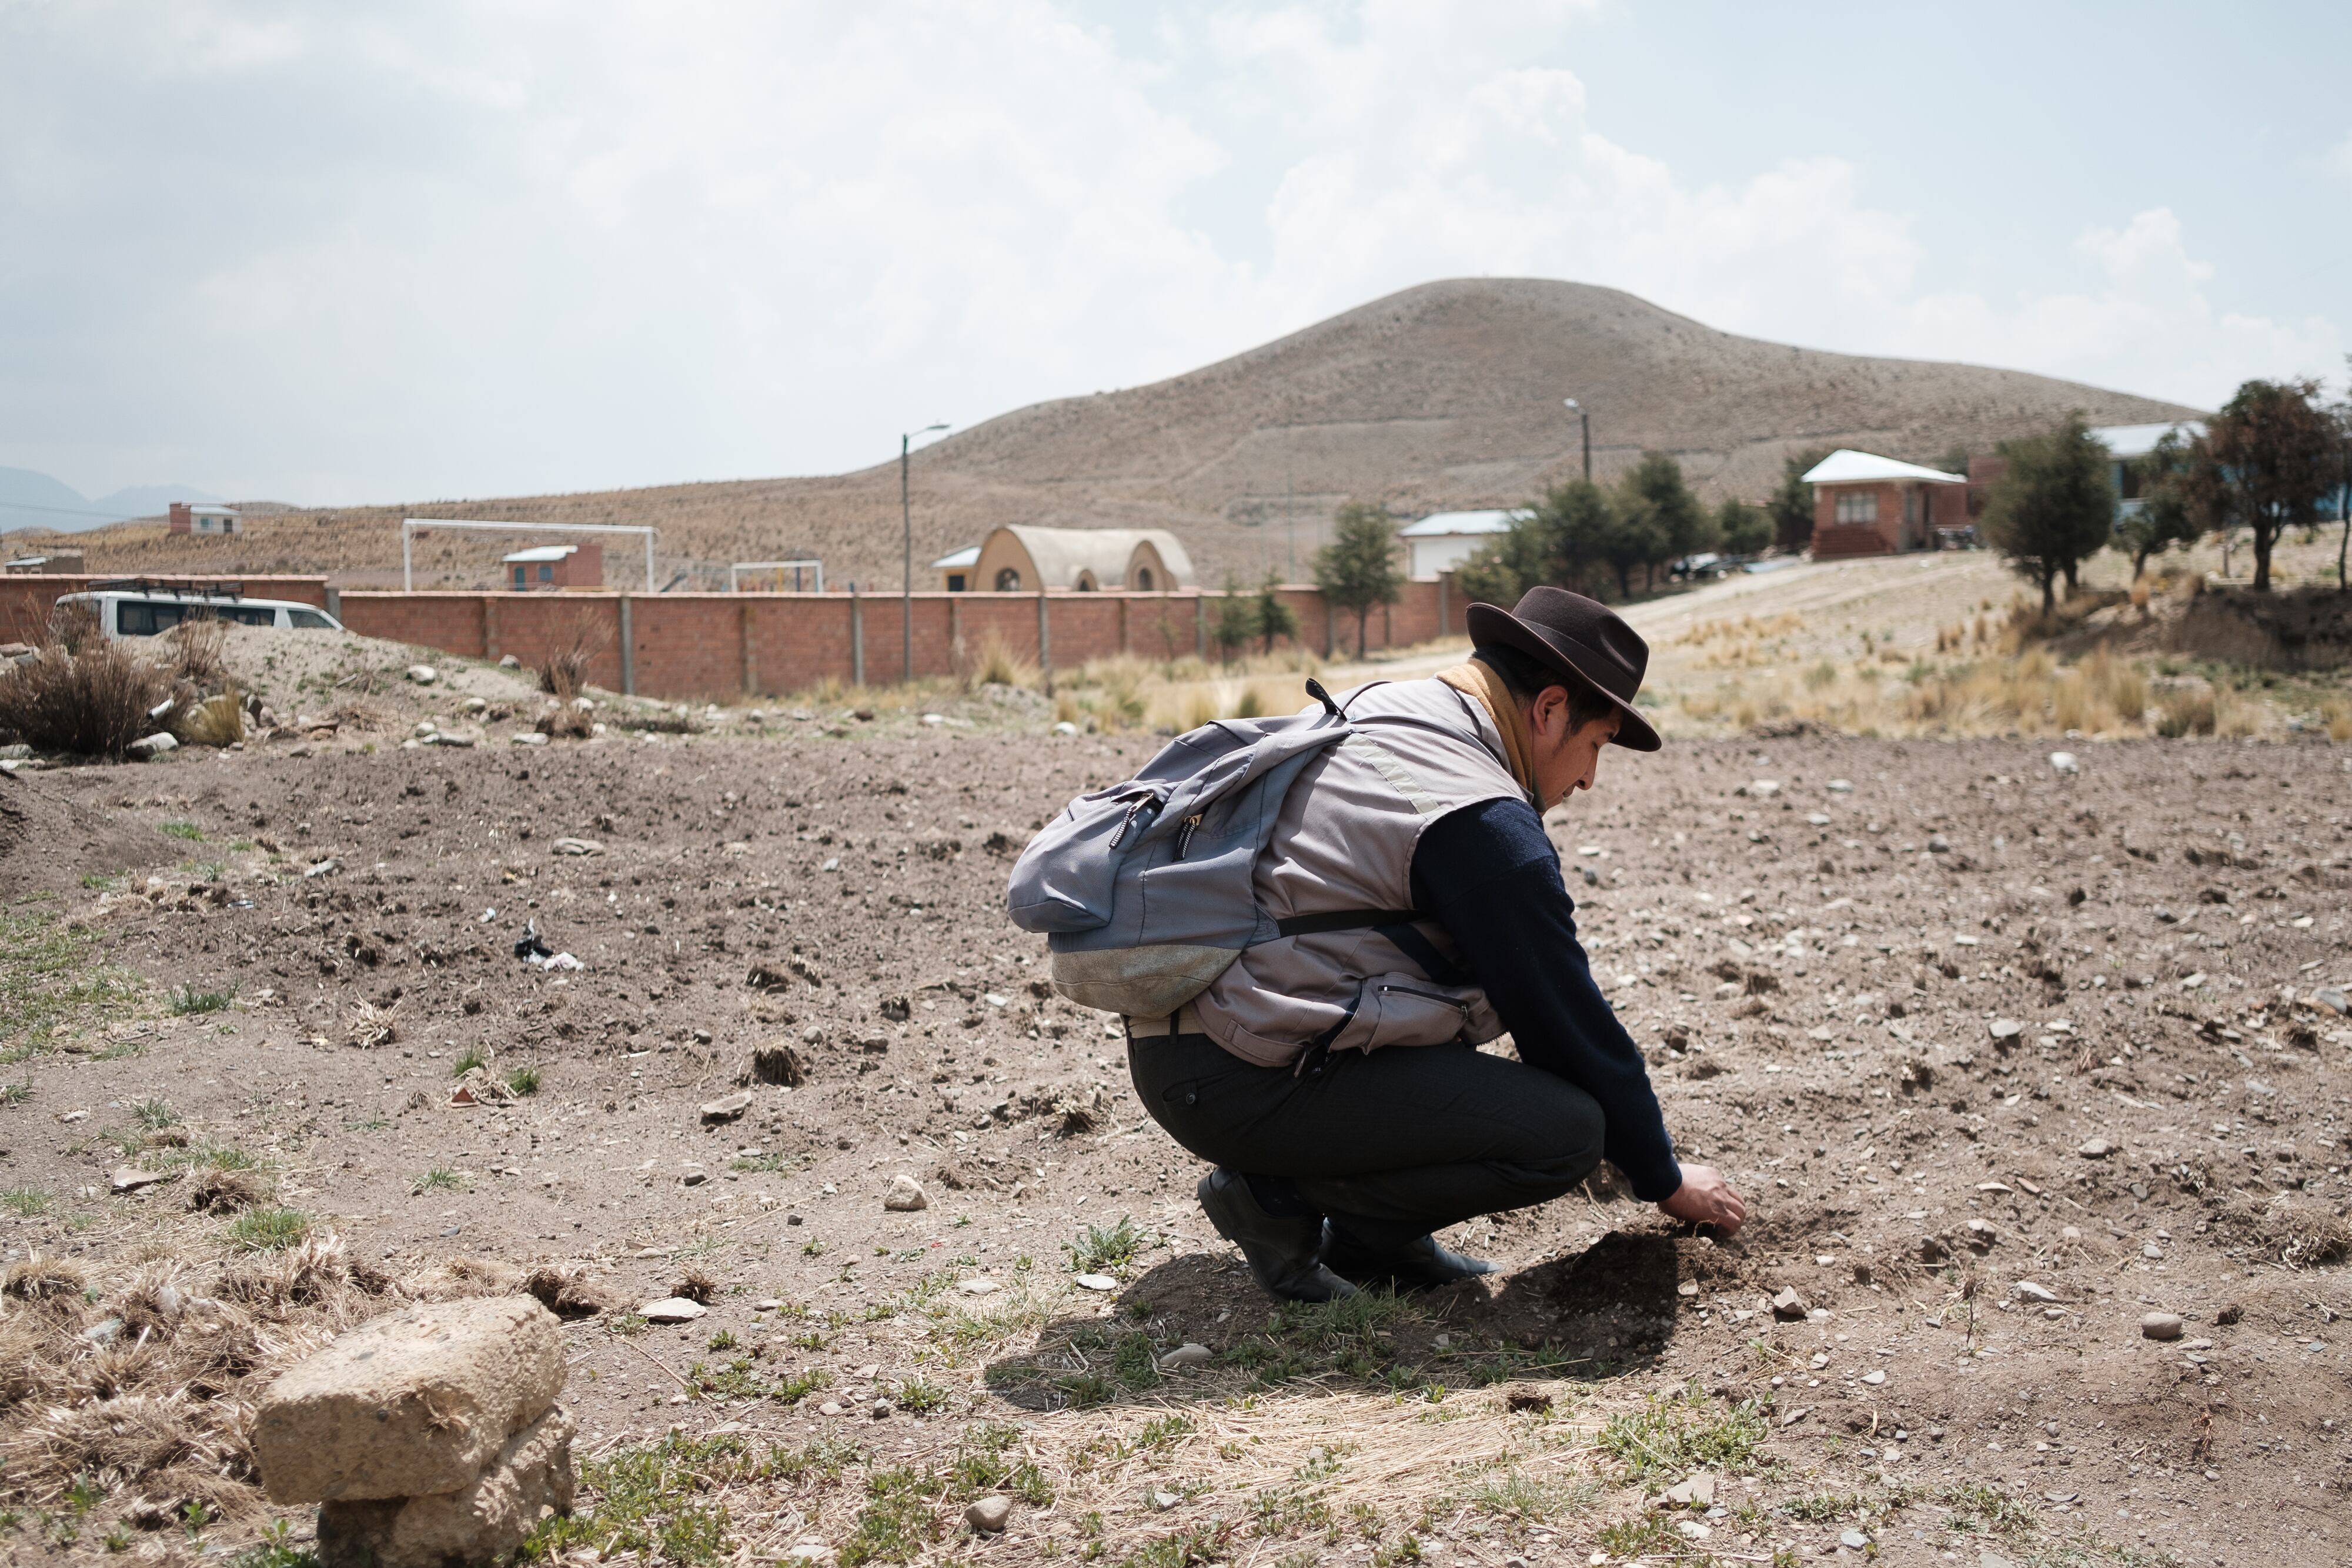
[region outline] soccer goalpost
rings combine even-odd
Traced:
[[[655,543],[657,530],[650,526],[536,523],[408,517],[402,520],[403,591],[413,591],[412,544],[415,529],[443,528],[473,531],[637,534],[644,536],[646,591],[652,594],[656,590]]]
[[[824,590],[823,563],[820,559],[805,559],[790,560],[734,562],[730,567],[730,593],[741,592],[740,580],[743,574],[752,572],[774,572],[781,585],[782,573],[788,570],[793,573],[793,592],[808,591],[805,574],[814,574],[814,592],[823,593]]]

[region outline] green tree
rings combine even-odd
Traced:
[[[1270,570],[1255,598],[1253,612],[1255,633],[1263,638],[1265,653],[1271,655],[1276,639],[1286,637],[1296,641],[1299,631],[1298,617],[1291,605],[1280,596],[1276,576]]]
[[[1355,612],[1359,621],[1359,658],[1367,651],[1369,612],[1373,606],[1395,602],[1401,596],[1404,579],[1396,560],[1396,525],[1382,508],[1373,505],[1351,502],[1339,508],[1333,542],[1318,550],[1315,559],[1316,580],[1332,609]]]
[[[2040,584],[2045,615],[2054,608],[2053,584],[2063,575],[2071,582],[2080,562],[2104,547],[2109,536],[2116,502],[2107,448],[2091,435],[2079,412],[2047,432],[2001,444],[2000,450],[2008,465],[2006,475],[1991,489],[1982,520],[1983,536],[2019,572]]]
[[[1240,592],[1228,576],[1214,619],[1211,622],[1211,636],[1220,652],[1221,661],[1229,663],[1234,652],[1244,647],[1259,633],[1259,604],[1256,596]]]
[[[1801,477],[1829,455],[1824,451],[1816,449],[1789,455],[1784,459],[1782,478],[1764,506],[1771,522],[1774,542],[1784,550],[1793,552],[1808,548],[1812,533],[1815,511],[1812,489]]]
[[[2352,589],[2352,582],[2347,582],[2347,551],[2352,551],[2352,374],[2347,374],[2347,397],[2333,408],[2338,436],[2338,504],[2340,523],[2338,566],[2339,593]],[[2352,372],[2352,354],[2347,354],[2347,372]]]
[[[1727,555],[1740,557],[1759,555],[1772,541],[1773,530],[1769,516],[1762,509],[1732,497],[1725,500],[1716,513],[1715,525],[1720,549]]]
[[[2191,444],[2176,430],[2167,432],[2147,457],[2137,460],[2142,490],[2142,506],[2125,516],[2116,528],[2113,543],[2132,556],[2134,579],[2143,574],[2148,557],[2165,552],[2172,544],[2192,542],[2207,527],[2190,479]]]
[[[1613,544],[1622,528],[1612,497],[1590,481],[1579,479],[1552,490],[1540,511],[1549,528],[1551,572],[1545,581],[1587,592],[1589,574],[1609,561]]]
[[[1620,573],[1621,591],[1630,592],[1628,579],[1631,565],[1639,564],[1645,572],[1645,587],[1654,584],[1656,566],[1710,548],[1715,538],[1714,522],[1687,487],[1677,461],[1669,454],[1651,450],[1622,481],[1620,511],[1622,537],[1610,559]]]
[[[2255,557],[2254,591],[2269,591],[2272,548],[2285,528],[2315,524],[2319,502],[2336,486],[2343,438],[2336,421],[2316,401],[2319,384],[2310,380],[2276,382],[2256,380],[2246,382],[2210,423],[2206,435],[2192,446],[2190,492],[2210,497],[2226,528],[2242,526],[2251,528]]]
[[[1554,580],[1553,530],[1538,507],[1515,513],[1504,535],[1481,547],[1456,570],[1455,584],[1472,602],[1486,602],[1509,609],[1529,588]]]

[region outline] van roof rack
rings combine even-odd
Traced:
[[[244,598],[242,582],[207,581],[139,577],[94,580],[87,584],[85,592],[137,592],[170,596],[182,599],[235,601]]]

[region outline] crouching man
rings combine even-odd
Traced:
[[[1591,599],[1538,587],[1511,612],[1479,604],[1467,614],[1474,657],[1432,679],[1367,685],[1342,703],[1357,732],[1316,758],[1290,789],[1253,873],[1261,908],[1279,918],[1280,938],[1251,946],[1174,1019],[1129,1019],[1131,1078],[1147,1111],[1181,1145],[1216,1166],[1197,1189],[1210,1221],[1242,1249],[1258,1283],[1278,1298],[1319,1301],[1375,1283],[1425,1288],[1493,1271],[1494,1265],[1444,1249],[1432,1233],[1469,1218],[1541,1203],[1571,1190],[1605,1157],[1667,1215],[1734,1232],[1747,1216],[1742,1197],[1711,1167],[1678,1164],[1638,1050],[1595,986],[1541,812],[1592,783],[1605,745],[1655,751],[1660,738],[1632,705],[1646,665],[1647,645],[1621,618]],[[1507,1030],[1517,1061],[1475,1050]]]

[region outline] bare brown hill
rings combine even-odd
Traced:
[[[1592,413],[1595,474],[1607,478],[1650,448],[1675,452],[1706,496],[1761,497],[1791,451],[1845,444],[1927,462],[1958,446],[1979,451],[2079,408],[2095,423],[2189,416],[2183,406],[2009,370],[1821,352],[1723,333],[1614,289],[1544,279],[1463,279],[1409,288],[1203,369],[1139,388],[1032,404],[951,435],[916,457],[915,543],[919,564],[1008,523],[1171,527],[1189,541],[1205,580],[1255,575],[1312,548],[1338,502],[1378,498],[1401,514],[1520,503],[1578,470],[1580,433],[1560,399],[1578,396]],[[81,536],[98,570],[325,570],[356,584],[397,580],[400,515],[655,524],[661,528],[661,576],[722,580],[728,560],[818,555],[833,580],[896,586],[900,567],[896,464],[835,476],[709,483],[602,493],[299,512],[257,520],[241,540],[171,539],[152,521]],[[418,546],[419,585],[489,583],[503,541],[437,538]],[[630,551],[609,550],[610,580],[634,582]]]

